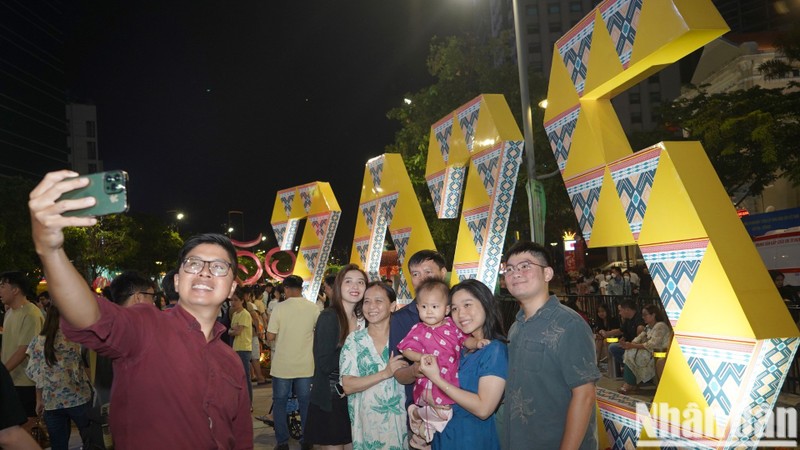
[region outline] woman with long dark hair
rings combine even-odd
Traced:
[[[608,345],[604,336],[599,332],[614,330],[619,328],[619,320],[612,316],[608,308],[604,303],[598,303],[594,325],[594,331],[597,361],[600,362],[607,360],[608,350]]]
[[[362,303],[368,279],[366,273],[355,264],[348,264],[339,271],[336,277],[333,294],[329,307],[320,314],[315,328],[313,346],[315,369],[304,437],[304,442],[328,449],[343,449],[352,447],[352,438],[347,408],[347,400],[340,383],[339,363],[340,353],[346,338],[351,332],[364,328],[364,320],[362,312]]]
[[[442,379],[436,358],[426,355],[421,362],[420,371],[457,403],[453,407],[453,417],[443,431],[435,434],[432,443],[433,450],[472,448],[491,450],[500,448],[494,417],[504,391],[508,370],[508,354],[501,316],[492,292],[479,280],[466,280],[451,288],[451,316],[457,327],[464,333],[478,339],[486,339],[492,342],[477,351],[463,348],[458,370],[459,388]]]
[[[624,394],[636,392],[638,384],[651,380],[656,375],[654,351],[664,351],[669,347],[672,334],[671,328],[665,314],[659,306],[651,304],[644,307],[642,311],[642,316],[646,325],[643,332],[630,342],[623,342],[619,345],[625,349],[623,361],[623,377],[625,381],[618,391]]]
[[[74,422],[78,429],[84,444],[88,438],[89,426],[88,412],[91,398],[91,390],[88,377],[81,357],[79,345],[66,339],[59,328],[60,313],[54,304],[48,308],[42,332],[30,343],[27,353],[31,356],[25,373],[36,383],[36,409],[39,414],[44,412],[43,416],[50,438],[52,450],[67,450],[71,432],[70,421]]]

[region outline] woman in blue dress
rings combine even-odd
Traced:
[[[478,339],[489,339],[491,343],[478,350],[463,349],[458,372],[460,387],[455,387],[443,379],[435,357],[426,354],[421,361],[420,371],[457,403],[453,407],[453,417],[442,432],[435,434],[432,444],[434,450],[477,448],[489,450],[501,449],[495,423],[495,413],[503,396],[508,368],[508,355],[499,312],[493,294],[482,282],[475,280],[466,280],[451,288],[451,317],[461,331]]]

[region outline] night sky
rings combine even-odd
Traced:
[[[365,161],[384,152],[384,146],[392,142],[397,125],[385,117],[388,110],[401,104],[404,96],[433,82],[424,65],[432,35],[453,35],[469,29],[476,13],[476,0],[220,1],[90,1],[66,2],[66,70],[70,101],[95,103],[98,114],[98,147],[106,169],[128,170],[131,209],[168,217],[168,210],[180,210],[188,216],[182,230],[222,232],[230,210],[244,211],[244,235],[235,230],[233,238],[249,240],[268,229],[276,191],[312,181],[329,181],[343,211],[336,244],[350,249]],[[240,228],[241,218],[234,215],[234,228]]]

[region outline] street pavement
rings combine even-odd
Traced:
[[[258,416],[268,415],[272,402],[272,388],[271,384],[267,384],[259,386],[253,385],[254,397],[253,402],[254,410],[253,414],[254,450],[272,450],[277,443],[275,437],[274,428],[254,418]],[[81,441],[77,431],[73,426],[69,447],[70,450],[81,450]],[[298,441],[290,438],[289,445],[289,449],[300,449],[300,445]]]

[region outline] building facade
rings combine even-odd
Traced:
[[[98,147],[96,105],[71,103],[66,105],[66,114],[68,130],[67,141],[67,146],[70,152],[70,160],[71,168],[77,172],[83,174],[95,173],[103,170],[103,164],[100,158]]]
[[[61,2],[44,0],[32,2],[0,0],[0,40],[3,44],[0,59],[0,156],[0,176],[21,176],[31,178],[38,178],[48,171],[69,167],[68,151],[65,144],[66,128],[64,113],[65,101],[65,84],[63,54],[64,42]]]

